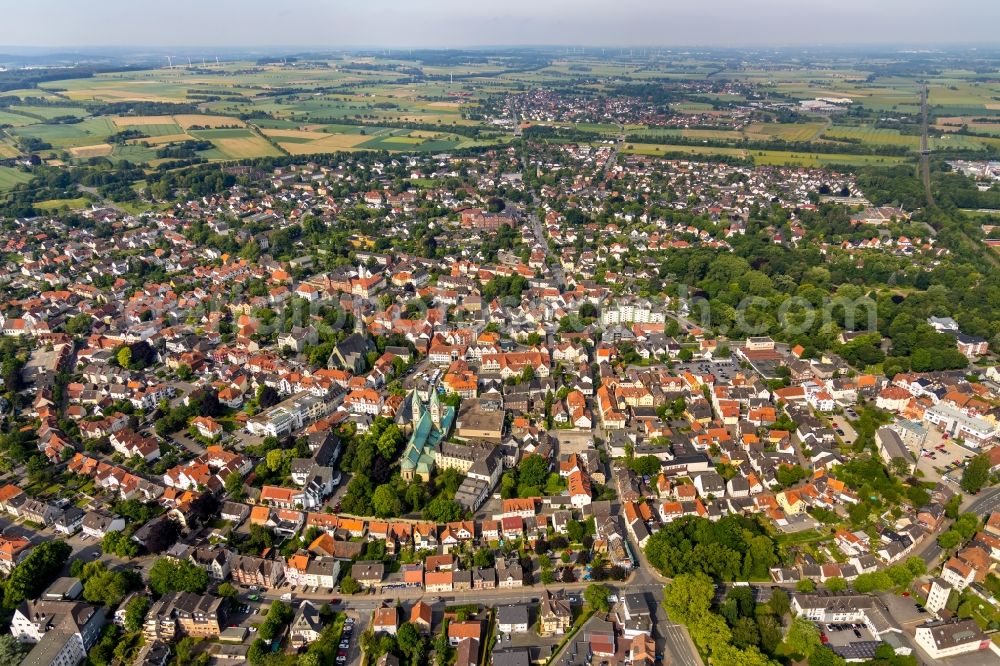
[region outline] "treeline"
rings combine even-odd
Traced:
[[[85,108],[92,113],[99,113],[109,115],[133,116],[188,114],[195,114],[202,115],[203,111],[197,106],[192,104],[148,101],[136,101],[134,102],[93,103],[85,104]]]
[[[187,159],[197,157],[197,152],[202,151],[211,150],[214,146],[210,141],[204,140],[187,140],[177,143],[171,143],[156,150],[156,157],[159,159],[167,158],[174,159]]]
[[[595,139],[595,133],[577,129],[574,127],[561,127],[542,125],[533,125],[524,129],[523,134],[524,138],[528,140],[552,140],[582,142],[589,142]]]

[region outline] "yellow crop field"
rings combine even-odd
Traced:
[[[322,132],[318,132],[303,130],[279,129],[263,129],[262,132],[268,136],[274,138],[280,142],[283,138],[288,139],[303,139],[309,141],[319,140],[331,136],[338,136]]]
[[[143,142],[153,145],[161,145],[173,142],[179,142],[193,139],[190,135],[182,133],[180,134],[164,135],[133,140],[128,142],[135,144]]]
[[[214,116],[194,114],[180,114],[173,116],[174,122],[176,122],[182,129],[187,130],[194,126],[213,128],[238,126],[239,127],[246,127],[246,123],[238,118],[229,116]]]
[[[237,159],[265,156],[276,156],[280,154],[271,144],[261,137],[254,135],[253,136],[212,139],[212,143],[228,158]]]
[[[306,142],[280,142],[280,138],[276,137],[282,147],[293,155],[323,153],[350,150],[371,138],[363,135],[329,134],[318,140]]]
[[[107,143],[102,143],[93,145],[74,147],[69,149],[70,154],[77,158],[103,157],[111,154],[113,147]]]
[[[111,119],[118,128],[134,126],[169,124],[173,124],[175,121],[173,116],[165,115],[157,115],[153,116],[113,116]]]

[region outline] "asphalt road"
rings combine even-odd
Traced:
[[[1000,487],[983,491],[962,507],[961,511],[974,513],[982,518],[995,511],[1000,510]],[[916,554],[924,559],[930,569],[943,552],[942,548],[937,543],[936,535],[929,535],[922,550],[918,550]]]

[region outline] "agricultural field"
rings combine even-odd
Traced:
[[[92,157],[105,157],[111,155],[113,148],[112,144],[104,143],[94,145],[69,148],[69,152],[72,157],[79,159],[84,159]]]
[[[166,115],[161,122],[142,122],[136,123],[131,121],[137,120],[144,121],[155,119],[157,117],[115,118],[112,119],[116,127],[120,131],[124,131],[131,130],[140,131],[148,137],[157,137],[183,134],[180,125],[173,121],[172,117]]]
[[[934,127],[946,132],[956,132],[964,128],[973,133],[1000,136],[1000,118],[985,118],[981,116],[954,116],[950,117],[938,117],[935,122]]]
[[[82,107],[60,106],[41,106],[19,105],[13,105],[9,107],[10,111],[38,119],[45,120],[66,116],[72,116],[78,118],[84,118],[90,115],[88,111]]]
[[[23,172],[17,169],[9,167],[0,167],[0,192],[8,190],[20,183],[24,183],[30,181],[33,176],[29,173]]]
[[[708,156],[715,155],[745,159],[752,159],[756,165],[780,166],[785,165],[812,167],[831,165],[862,166],[874,165],[889,166],[903,162],[906,158],[889,156],[813,153],[765,150],[749,150],[737,148],[702,146],[645,144],[626,144],[623,153],[657,156],[669,153],[683,153],[691,155]]]
[[[133,144],[118,144],[114,146],[110,157],[115,160],[126,160],[133,163],[139,163],[150,162],[156,158],[155,149],[145,147],[139,144]]]
[[[0,159],[13,158],[17,157],[20,153],[17,148],[10,144],[4,141],[0,141]]]
[[[51,144],[55,153],[65,150],[72,160],[102,155],[155,165],[157,147],[193,139],[212,141],[213,147],[198,154],[211,160],[362,150],[402,152],[446,151],[508,142],[514,138],[477,113],[497,108],[494,97],[542,86],[574,90],[574,94],[610,95],[623,84],[670,85],[679,80],[692,91],[669,99],[671,114],[698,114],[702,117],[668,127],[639,125],[646,119],[626,118],[625,134],[670,141],[674,137],[696,145],[656,145],[639,141],[632,151],[746,156],[741,141],[838,142],[860,143],[877,153],[879,145],[915,151],[920,137],[872,127],[877,114],[916,115],[920,86],[913,76],[889,73],[872,78],[867,66],[882,66],[883,60],[867,63],[832,56],[815,58],[806,67],[795,61],[773,68],[760,60],[735,67],[731,61],[688,52],[646,56],[623,51],[616,54],[559,54],[513,73],[509,61],[500,56],[449,65],[423,64],[420,60],[352,54],[337,55],[323,61],[264,64],[250,62],[166,64],[147,70],[104,73],[89,77],[45,82],[39,88],[0,94],[22,98],[10,108],[0,107],[0,121],[12,136],[33,137]],[[931,138],[931,149],[1000,151],[1000,125],[983,121],[1000,115],[1000,85],[970,69],[944,68],[928,77],[932,112],[949,136]],[[862,117],[784,116],[795,102],[819,97],[849,98],[866,109]],[[755,161],[803,164],[896,163],[900,158],[764,151]],[[592,122],[541,122],[588,133],[594,142],[613,140],[622,129],[616,122],[597,115]],[[116,108],[114,115],[100,115],[99,103],[148,102],[184,104],[183,114],[156,109],[153,116]],[[131,129],[145,136],[111,147],[109,136]],[[63,115],[81,117],[80,124],[48,125],[41,121]],[[763,101],[765,111],[743,108],[734,117],[730,105]],[[477,140],[451,130],[470,126],[483,131]],[[970,136],[954,132],[963,125],[986,136]],[[696,142],[728,142],[727,148],[700,147]],[[730,81],[742,89],[720,90],[718,81]],[[56,103],[50,106],[37,101],[43,97]]]
[[[21,114],[13,112],[8,109],[0,108],[0,125],[9,125],[15,127],[38,123],[38,119]]]
[[[432,152],[451,150],[473,144],[472,140],[445,132],[434,132],[399,129],[346,126],[318,126],[307,129],[261,129],[264,134],[278,143],[284,150],[293,155],[332,152],[340,150],[371,150]]]
[[[904,146],[915,150],[919,148],[920,140],[919,135],[905,135],[894,129],[883,129],[870,126],[833,126],[822,133],[822,138],[834,140],[845,139],[871,145]]]
[[[54,149],[66,149],[74,147],[91,145],[102,142],[116,132],[116,128],[108,117],[92,117],[75,124],[39,124],[15,128],[11,132],[19,136],[32,137],[51,144]]]
[[[821,122],[797,123],[761,123],[757,122],[750,125],[745,131],[746,136],[752,140],[762,140],[777,139],[792,142],[799,142],[815,140],[825,127],[827,123]]]
[[[137,72],[133,74],[115,74],[101,75],[89,78],[73,79],[42,84],[39,88],[52,92],[56,92],[67,99],[77,101],[97,101],[112,102],[135,101],[158,102],[181,102],[187,99],[188,85],[184,82],[164,80],[160,79],[159,69],[148,72]]]

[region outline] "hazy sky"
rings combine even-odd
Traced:
[[[576,44],[583,45],[775,45],[1000,43],[1000,3],[995,0],[683,0],[351,0],[0,0],[0,18],[6,28],[0,34],[0,44],[16,46],[262,46],[341,47],[364,46],[443,46]]]

